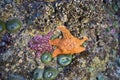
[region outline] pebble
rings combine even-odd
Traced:
[[[19,59],[19,63],[22,63],[24,61],[21,59]]]
[[[12,3],[14,1],[12,0],[4,0],[4,2],[8,4],[8,3]]]

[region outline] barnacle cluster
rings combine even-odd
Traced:
[[[50,31],[52,26],[51,26],[49,18],[51,14],[53,11],[53,7],[49,4],[45,2],[39,1],[38,2],[36,1],[31,2],[33,1],[29,2],[23,2],[23,4],[19,5],[23,7],[19,9],[23,9],[21,10],[26,12],[23,12],[28,15],[22,15],[25,17],[26,21],[30,27],[29,28],[30,32],[32,30],[40,30],[38,32],[41,34],[45,34],[49,32]]]
[[[108,1],[110,0],[106,1],[108,0],[103,0],[104,5],[107,11],[111,13],[109,14],[113,14],[118,16],[119,17],[120,17],[120,13],[119,15],[120,11],[120,1],[118,0],[114,0]]]
[[[19,9],[22,11],[25,11],[23,13],[28,15],[22,15],[25,16],[25,20],[26,20],[30,27],[29,28],[30,32],[33,31],[33,33],[40,32],[40,34],[44,34],[48,32],[49,32],[49,30],[54,28],[56,26],[60,24],[63,24],[68,27],[68,28],[72,33],[75,36],[80,37],[80,34],[79,34],[82,30],[83,28],[90,28],[94,26],[92,25],[89,27],[87,26],[90,24],[94,23],[96,24],[104,20],[103,16],[105,13],[101,6],[103,6],[102,1],[103,0],[95,1],[77,1],[66,0],[62,1],[56,1],[51,3],[43,1],[39,2],[40,1],[22,2],[24,3],[19,6],[23,8]],[[101,14],[98,14],[99,13]]]

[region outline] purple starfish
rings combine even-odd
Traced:
[[[52,50],[53,50],[51,45],[49,44],[49,40],[51,37],[53,33],[53,31],[50,31],[50,32],[43,36],[44,35],[38,35],[34,36],[32,40],[28,41],[30,42],[28,43],[30,48],[38,52],[36,52],[36,57],[38,57],[39,58],[41,54],[41,53],[48,52],[52,52]]]

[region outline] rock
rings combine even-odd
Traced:
[[[98,77],[97,75],[96,80],[106,80],[105,76],[101,73],[102,74],[98,74]]]
[[[10,74],[7,79],[8,80],[26,80],[23,76],[16,74]]]

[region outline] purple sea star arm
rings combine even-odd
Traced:
[[[37,35],[33,38],[34,42],[35,42],[39,43],[43,37],[41,36],[43,35]]]
[[[47,39],[50,39],[53,34],[53,33],[52,29],[51,31],[47,33],[47,35],[43,36]]]
[[[36,51],[36,57],[38,57],[39,58],[42,53],[47,52],[51,52],[53,49],[51,45],[49,44],[49,40],[52,35],[53,35],[53,31],[50,31],[49,33],[43,36],[42,35],[38,35],[34,36],[32,40],[29,41],[29,47],[32,49]]]

